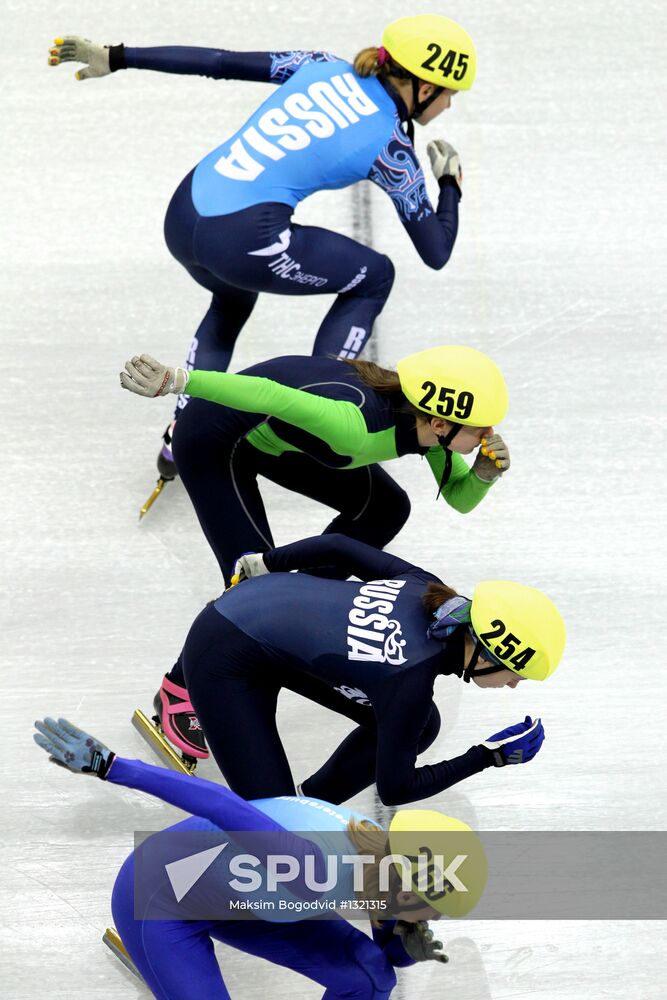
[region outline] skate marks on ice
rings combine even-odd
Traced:
[[[586,325],[595,321],[601,317],[609,314],[609,310],[605,308],[591,310],[591,305],[583,300],[579,300],[559,310],[537,323],[532,320],[520,330],[506,339],[498,341],[496,350],[499,352],[528,336],[532,336],[539,331],[539,351],[547,344],[560,337],[568,337]],[[503,331],[497,328],[493,331],[497,334]],[[513,332],[519,323],[514,323],[512,327]]]

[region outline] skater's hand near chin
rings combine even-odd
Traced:
[[[103,779],[106,777],[115,757],[114,753],[97,739],[79,729],[62,717],[57,721],[47,716],[43,721],[36,721],[35,726],[38,732],[33,735],[34,742],[49,754],[52,761],[76,773],[94,774]]]
[[[458,153],[451,144],[442,139],[437,139],[428,143],[427,151],[435,178],[439,180],[446,176],[452,176],[457,182],[459,190],[462,186],[462,170]]]
[[[510,467],[510,458],[508,446],[499,434],[494,434],[487,438],[483,438],[471,470],[481,480],[485,482],[491,482],[503,475]]]
[[[445,964],[449,961],[448,956],[442,952],[443,945],[441,941],[435,940],[433,933],[430,929],[427,921],[409,922],[398,920],[395,926],[395,933],[399,935],[404,948],[408,955],[416,962],[434,960]]]
[[[183,392],[188,380],[188,373],[185,369],[178,367],[169,368],[165,366],[147,354],[134,357],[126,362],[124,371],[120,373],[121,386],[130,391],[143,396],[152,397],[164,395],[169,393],[178,394]]]

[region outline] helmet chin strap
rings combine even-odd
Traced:
[[[440,95],[444,88],[442,87],[435,87],[433,93],[423,101],[419,101],[419,91],[422,81],[413,75],[412,81],[413,109],[410,116],[412,118],[419,118],[426,110]]]
[[[477,639],[470,661],[464,671],[463,676],[463,681],[469,684],[473,677],[479,677],[492,674],[499,672],[505,668],[498,664],[490,664],[486,667],[475,669],[480,658],[485,648],[481,642]]]
[[[418,119],[426,110],[440,95],[444,88],[440,87],[436,87],[431,95],[423,101],[419,101],[418,95],[422,81],[413,75],[411,78],[413,102],[413,108],[408,117],[406,123],[406,132],[411,142],[414,142],[414,118]]]
[[[471,658],[463,673],[463,679],[465,683],[469,683],[475,673],[475,668],[479,659],[481,651],[483,648],[481,642],[477,641],[474,648]]]
[[[445,464],[438,490],[438,497],[444,486],[450,478],[452,466],[452,458],[449,446],[461,429],[461,424],[452,424],[451,428],[446,435],[438,435],[437,439],[445,453]]]

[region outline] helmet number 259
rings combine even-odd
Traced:
[[[443,76],[447,78],[453,73],[453,79],[459,81],[464,77],[468,67],[468,63],[469,55],[465,53],[457,53],[450,48],[442,59],[437,68],[442,72]],[[424,68],[431,70],[435,68],[433,64],[442,54],[442,47],[438,44],[433,42],[427,45],[427,51],[433,53],[420,65]]]
[[[463,420],[469,417],[474,403],[474,396],[472,392],[463,390],[457,394],[455,388],[440,387],[438,393],[438,402],[430,403],[436,392],[436,384],[430,381],[423,381],[422,388],[426,392],[418,403],[419,407],[428,410],[433,410],[443,417],[453,416]]]
[[[535,649],[527,647],[517,653],[517,647],[521,645],[521,640],[515,635],[508,631],[504,622],[498,618],[491,622],[492,630],[479,634],[479,639],[485,643],[498,658],[509,661],[516,669],[520,670],[526,666],[535,653]],[[494,647],[491,646],[491,640],[499,639],[500,643]]]

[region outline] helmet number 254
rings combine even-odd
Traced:
[[[459,81],[464,78],[468,65],[469,54],[463,53],[457,53],[451,48],[442,59],[437,68],[442,72],[443,76],[447,78],[453,73],[453,79]],[[434,41],[427,45],[427,50],[433,53],[420,65],[424,68],[431,70],[435,70],[434,63],[442,54],[442,47]]]
[[[521,670],[526,666],[535,653],[535,649],[527,647],[517,653],[517,647],[521,645],[521,640],[515,635],[508,631],[504,622],[498,618],[491,622],[492,630],[479,634],[479,639],[493,651],[494,655],[503,660],[508,660],[516,670]],[[500,643],[494,647],[490,647],[493,639],[499,639]]]
[[[432,404],[431,401],[436,392],[436,384],[430,381],[423,381],[422,388],[426,392],[417,405],[426,410],[434,410],[441,416],[447,417],[451,415],[463,420],[470,416],[474,402],[474,396],[472,392],[463,390],[456,395],[456,389],[440,386],[438,394],[438,402]]]

